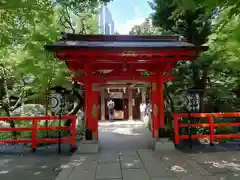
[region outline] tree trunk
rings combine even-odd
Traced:
[[[4,106],[3,108],[5,112],[7,117],[10,117],[11,115],[8,107]],[[12,121],[9,121],[10,126],[11,128],[15,128],[15,123],[12,119]],[[16,131],[12,131],[12,133],[13,139],[17,139],[17,132]]]
[[[169,102],[171,109],[172,113],[175,112],[174,104],[171,96],[169,90],[168,92],[168,88],[167,84],[164,84],[165,88],[165,91],[167,96],[169,100]]]
[[[2,102],[5,94],[6,96],[6,102],[2,103],[2,108],[3,108],[5,112],[7,117],[10,117],[11,116],[10,112],[9,108],[10,110],[11,103],[10,105],[10,100],[8,92],[8,88],[6,76],[6,71],[3,65],[2,64],[3,74],[3,78],[1,78],[0,90],[2,91],[1,96],[1,100]],[[17,133],[16,131],[12,131],[12,135],[14,139],[17,139]],[[15,128],[15,122],[13,121],[9,121],[10,125],[11,128]]]
[[[73,86],[73,93],[77,99],[78,101],[77,100],[77,105],[75,105],[68,115],[76,115],[81,108],[84,107],[84,99],[79,93],[75,87],[74,83]],[[71,120],[67,120],[64,125],[66,126],[70,126],[71,124]]]

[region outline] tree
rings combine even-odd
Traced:
[[[205,9],[201,6],[197,6],[193,9],[180,9],[179,11],[179,4],[175,0],[171,0],[167,2],[163,0],[154,0],[150,5],[154,12],[152,15],[152,20],[154,25],[158,27],[164,28],[164,29],[172,32],[175,34],[181,35],[186,38],[187,41],[194,44],[195,45],[201,45],[205,43],[208,36],[211,32],[211,13],[206,13]]]
[[[205,98],[205,104],[207,112],[218,111],[233,111],[239,110],[240,101],[239,68],[239,55],[240,39],[239,33],[240,28],[239,13],[239,0],[221,1],[213,1],[183,0],[179,1],[175,0],[168,1],[156,0],[150,4],[154,11],[152,15],[152,20],[154,25],[169,30],[176,34],[184,36],[188,41],[196,45],[200,45],[204,44],[209,46],[209,50],[202,55],[199,60],[191,63],[179,63],[173,71],[177,80],[173,83],[168,83],[165,89],[173,96],[174,106],[177,107],[177,100],[181,96],[181,92],[189,86],[194,86],[206,89]],[[179,94],[179,97],[175,96]]]
[[[131,30],[129,33],[131,35],[166,35],[171,33],[165,30],[164,29],[153,26],[151,20],[148,18],[146,18],[144,23],[143,21],[143,23],[139,25],[135,25]]]
[[[160,27],[177,35],[181,35],[189,42],[193,44],[198,46],[202,45],[207,42],[207,38],[211,32],[211,27],[212,13],[206,12],[205,8],[197,4],[194,8],[190,9],[184,8],[179,8],[182,4],[177,1],[173,0],[168,1],[160,0],[155,0],[151,3],[149,3],[154,12],[153,12],[152,16],[153,26]],[[202,56],[198,61],[191,64],[187,63],[181,63],[181,72],[178,72],[183,75],[181,76],[178,75],[179,81],[186,81],[186,76],[189,77],[188,74],[191,73],[192,77],[191,76],[192,82],[187,82],[183,88],[186,88],[186,85],[193,86],[198,88],[205,89],[207,85],[209,68],[213,60],[214,59],[207,56]],[[201,108],[203,112],[203,98],[201,101]],[[191,72],[188,72],[190,68]]]
[[[1,57],[0,61],[1,69],[0,73],[1,77],[0,84],[0,88],[1,92],[0,101],[1,108],[4,110],[6,115],[9,116],[11,115],[11,111],[18,107],[25,98],[25,90],[29,88],[23,80],[24,76],[23,71],[19,67],[24,53],[22,53],[24,41],[23,40],[25,36],[29,33],[29,26],[33,26],[40,21],[36,17],[41,17],[41,20],[45,21],[46,14],[51,13],[51,5],[50,1],[40,1],[42,2],[37,1],[25,2],[27,3],[21,1],[18,3],[11,1],[6,3],[6,1],[2,2],[3,9],[1,10],[0,15],[2,20],[0,24],[0,35],[1,39],[0,50]],[[15,128],[15,124],[12,120],[10,123],[11,127]],[[14,102],[12,102],[12,96],[18,99]],[[16,132],[13,132],[13,135],[16,139]],[[27,11],[24,7],[30,8]],[[18,96],[16,97],[16,93]]]
[[[22,103],[31,101],[37,98],[36,96],[40,97],[40,103],[44,103],[47,108],[48,106],[48,98],[50,91],[50,87],[59,85],[71,87],[71,76],[67,69],[65,64],[55,59],[52,54],[48,54],[44,49],[44,45],[54,43],[59,39],[61,32],[65,30],[68,26],[72,19],[73,18],[60,20],[63,11],[65,16],[69,16],[67,13],[73,13],[77,14],[79,19],[84,20],[84,24],[88,29],[83,32],[84,27],[80,25],[78,33],[90,33],[97,30],[97,26],[96,15],[89,15],[92,12],[97,12],[98,0],[92,0],[87,1],[79,0],[58,0],[53,3],[51,0],[47,0],[39,1],[35,0],[29,1],[22,1],[16,2],[11,0],[7,1],[1,2],[2,11],[1,9],[0,14],[2,20],[0,24],[0,35],[1,39],[0,48],[0,53],[1,57],[0,62],[0,108],[5,111],[5,115],[11,116],[11,111],[20,106]],[[23,78],[27,76],[33,77],[34,81],[29,84],[24,83]],[[11,121],[11,127],[15,127],[14,121]],[[12,134],[16,139],[16,132]],[[109,2],[109,0],[102,1],[100,2]]]

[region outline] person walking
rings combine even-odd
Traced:
[[[149,99],[146,110],[147,118],[147,123],[150,130],[152,130],[152,105],[150,100]]]
[[[146,110],[146,104],[144,100],[140,105],[140,117],[141,121],[143,121],[145,116]]]
[[[152,110],[152,105],[149,99],[147,106],[146,110],[147,108],[146,112],[149,120],[151,120]]]
[[[110,99],[107,104],[108,109],[109,113],[109,121],[113,121],[114,117],[114,110],[115,104],[113,100],[111,99]]]

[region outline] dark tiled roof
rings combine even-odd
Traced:
[[[65,40],[74,41],[109,41],[128,42],[153,42],[157,41],[166,42],[176,42],[183,38],[181,38],[178,36],[149,36],[131,35],[88,35],[70,34],[63,34],[62,38],[59,40],[62,40],[67,41]]]
[[[190,43],[185,42],[180,40],[180,36],[141,36],[119,35],[81,35],[65,34],[57,43],[53,45],[49,45],[45,46],[46,50],[55,51],[67,49],[71,49],[104,50],[110,51],[114,50],[125,51],[129,51],[149,49],[155,50],[168,49],[172,49],[181,50],[186,49],[199,51],[203,51],[207,49],[207,47],[201,46],[202,47],[197,47]]]
[[[186,42],[120,42],[102,41],[89,42],[87,41],[60,41],[56,43],[55,46],[71,46],[86,47],[84,46],[91,47],[120,47],[118,48],[125,47],[188,47],[195,46],[191,44]]]

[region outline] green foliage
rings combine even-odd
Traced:
[[[174,0],[167,1],[163,0],[154,0],[150,5],[151,7],[154,11],[152,15],[153,24],[156,26],[163,28],[175,34],[181,35],[187,39],[187,41],[192,43],[196,45],[201,45],[205,43],[206,39],[210,32],[210,18],[211,13],[206,13],[204,8],[201,6],[196,5],[195,8],[190,9],[186,8],[181,8],[178,6],[182,6],[178,1]]]
[[[0,113],[11,117],[11,112],[23,103],[34,102],[42,104],[48,108],[50,88],[54,86],[61,86],[67,88],[72,88],[71,75],[68,71],[65,64],[54,58],[53,54],[45,52],[44,45],[55,43],[60,37],[62,31],[85,34],[88,33],[97,33],[98,29],[97,15],[98,11],[99,3],[107,3],[111,0],[59,0],[54,1],[50,0],[27,0],[23,1],[7,0],[0,1],[0,16],[1,20],[0,25],[0,36],[1,40],[0,45]],[[24,80],[31,77],[32,82],[26,83]],[[11,126],[15,128],[15,123],[11,120]],[[76,18],[77,26],[74,26],[73,22]],[[16,137],[16,133],[12,135]]]
[[[197,87],[205,89],[204,98],[201,105],[202,112],[231,112],[240,110],[240,65],[239,63],[240,37],[239,33],[240,29],[240,14],[239,10],[240,0],[215,0],[211,1],[203,0],[172,0],[168,1],[162,0],[155,0],[149,3],[154,12],[151,15],[151,19],[138,26],[134,26],[129,34],[138,35],[160,35],[164,32],[182,36],[188,41],[196,45],[209,45],[209,50],[201,55],[197,61],[189,62],[178,62],[172,73],[176,80],[165,84],[165,90],[164,90],[166,110],[166,118],[171,122],[171,117],[172,112],[186,112],[183,108],[183,103],[186,89],[190,87]],[[197,129],[197,133],[208,133],[206,128],[201,128]],[[226,131],[217,128],[217,132]],[[226,132],[230,133],[233,131],[228,129]]]
[[[131,35],[167,35],[171,34],[171,32],[167,32],[165,29],[156,27],[152,25],[151,19],[147,18],[146,17],[145,22],[140,25],[135,25],[131,30],[129,33]]]
[[[8,85],[12,84],[15,87],[24,87],[21,83],[23,76],[27,75],[34,77],[34,82],[28,85],[24,85],[25,90],[32,93],[36,93],[40,96],[48,92],[50,87],[59,85],[67,87],[71,87],[71,76],[67,69],[65,64],[60,62],[53,57],[51,53],[46,53],[43,45],[56,43],[55,42],[59,39],[61,31],[67,30],[65,28],[72,29],[68,26],[68,22],[77,17],[78,25],[75,30],[80,33],[97,33],[98,29],[97,14],[90,14],[93,12],[98,8],[98,0],[89,0],[85,1],[79,0],[58,0],[53,3],[49,0],[37,1],[39,0],[32,0],[30,1],[20,1],[17,3],[14,1],[1,1],[1,8],[4,8],[0,11],[1,19],[3,20],[0,24],[0,38],[1,36],[0,51],[1,57],[0,61],[4,68],[5,74],[3,74],[3,69],[1,69],[1,75],[4,75],[4,80],[6,80]],[[61,19],[61,16],[68,16],[68,19]],[[101,3],[106,3],[110,0],[102,0]],[[8,90],[13,90],[14,94],[17,92],[10,87]],[[1,90],[3,90],[3,84],[1,84]]]

